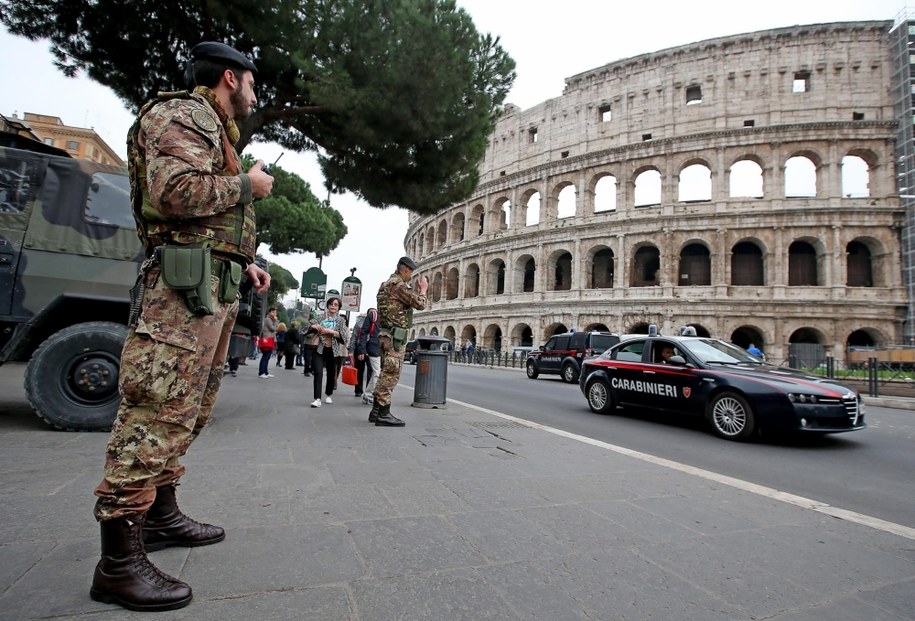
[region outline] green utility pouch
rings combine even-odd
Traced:
[[[170,245],[160,246],[156,249],[160,266],[160,275],[167,287],[181,292],[190,311],[197,316],[214,315],[211,286],[212,266],[210,247],[206,244],[195,244],[193,245]]]
[[[220,280],[218,299],[223,303],[230,303],[236,300],[240,286],[242,277],[242,273],[241,265],[233,261],[221,262],[222,269],[219,274]]]
[[[397,327],[393,327],[392,332],[393,341],[392,346],[396,351],[400,351],[404,346],[407,340],[408,330],[404,328]]]

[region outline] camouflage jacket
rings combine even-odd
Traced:
[[[407,329],[412,326],[413,316],[413,309],[422,310],[426,307],[426,296],[414,293],[410,289],[399,273],[395,272],[380,286],[377,297],[377,307],[381,328],[388,329],[398,327]]]
[[[250,180],[240,170],[240,160],[227,134],[227,127],[231,122],[209,89],[198,88],[192,93],[183,92],[160,94],[159,99],[149,103],[141,110],[128,137],[128,156],[135,216],[141,238],[149,253],[152,247],[164,243],[193,243],[208,242],[214,250],[233,255],[247,262],[253,261],[255,248],[255,218]]]

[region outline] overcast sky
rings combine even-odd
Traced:
[[[862,20],[892,20],[906,11],[906,2],[892,0],[774,0],[752,4],[718,0],[656,0],[652,2],[615,2],[607,0],[527,0],[457,0],[473,17],[479,31],[500,36],[502,45],[516,61],[518,77],[507,101],[526,109],[562,93],[565,78],[620,59],[716,37],[801,24]],[[92,128],[123,157],[126,153],[125,136],[133,118],[111,91],[84,78],[67,79],[54,67],[47,42],[32,42],[0,30],[0,81],[0,113],[9,116],[15,113],[32,112],[60,117],[65,124]],[[343,214],[349,233],[331,255],[323,259],[322,268],[328,276],[328,288],[338,288],[353,267],[363,283],[362,310],[373,305],[378,286],[389,275],[404,252],[403,243],[407,225],[407,213],[401,209],[375,210],[348,194],[331,196],[331,205]],[[312,155],[286,152],[280,161],[281,167],[306,179],[320,198],[326,198],[322,177]],[[261,252],[300,279],[304,271],[319,264],[313,254],[272,256],[262,247]],[[245,152],[271,163],[284,151],[275,144],[251,144]],[[915,17],[915,5],[907,13]]]

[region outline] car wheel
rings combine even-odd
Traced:
[[[754,414],[747,401],[737,393],[731,392],[724,392],[715,396],[708,405],[708,417],[716,435],[725,439],[737,441],[745,441],[754,433],[756,426]]]
[[[67,327],[49,337],[38,347],[27,365],[24,383],[28,399],[38,415],[55,428],[72,431],[102,431],[110,429],[116,415],[120,400],[118,386],[120,355],[127,332],[125,325],[110,322],[88,322]]]
[[[532,379],[536,379],[538,377],[539,373],[535,363],[532,361],[528,361],[526,369],[528,378]]]
[[[609,385],[603,378],[598,377],[588,380],[585,392],[590,409],[594,412],[600,414],[609,414],[615,407]]]
[[[573,384],[578,382],[579,376],[578,371],[572,363],[566,363],[562,369],[562,377],[564,381],[568,383]]]

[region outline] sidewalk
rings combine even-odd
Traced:
[[[151,552],[154,563],[192,585],[195,600],[185,609],[155,614],[134,613],[90,600],[88,591],[99,548],[91,491],[100,478],[106,435],[51,432],[30,412],[21,394],[21,374],[0,367],[0,619],[131,619],[385,621],[395,619],[440,621],[489,619],[715,621],[763,619],[782,621],[904,621],[915,616],[915,540],[749,492],[718,482],[453,402],[444,409],[411,408],[412,386],[398,387],[392,411],[408,421],[405,429],[377,428],[366,422],[367,410],[344,385],[332,404],[311,410],[311,385],[299,372],[272,368],[275,378],[261,381],[249,366],[225,381],[214,421],[187,455],[188,474],[178,491],[182,507],[190,516],[226,526],[228,539],[214,546]]]

